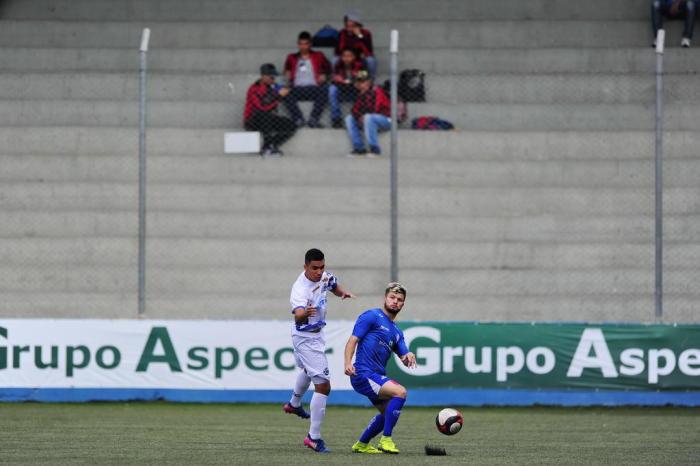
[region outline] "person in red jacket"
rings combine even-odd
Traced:
[[[263,136],[263,147],[260,155],[283,155],[279,146],[292,137],[296,130],[294,122],[289,118],[277,115],[277,108],[280,100],[290,93],[288,88],[275,86],[275,79],[279,74],[273,64],[268,63],[261,66],[260,71],[261,77],[250,86],[247,92],[243,118],[245,129],[249,131],[260,131]]]
[[[348,133],[353,149],[349,156],[361,156],[366,154],[370,157],[381,155],[378,139],[378,131],[388,131],[391,127],[390,113],[390,101],[383,89],[373,84],[367,70],[361,70],[355,78],[355,85],[358,92],[358,96],[351,113],[345,120]],[[365,148],[365,140],[369,148],[369,155]],[[365,133],[363,138],[362,129]]]
[[[359,59],[355,49],[347,48],[341,52],[341,60],[336,63],[333,70],[332,81],[329,87],[329,96],[331,119],[333,128],[342,128],[341,102],[355,102],[357,95],[357,91],[353,83],[353,81],[359,71],[365,68],[363,61]]]
[[[322,128],[319,120],[327,103],[327,77],[331,71],[330,64],[323,53],[311,49],[311,34],[305,30],[298,35],[298,52],[289,54],[284,64],[284,73],[290,88],[290,93],[285,99],[285,103],[292,118],[297,126],[302,127],[305,123],[302,113],[298,105],[298,101],[313,101],[314,103],[307,125],[312,128]]]
[[[334,66],[339,61],[343,50],[349,48],[357,51],[360,59],[364,60],[371,79],[376,79],[377,62],[374,55],[373,46],[372,35],[369,30],[364,28],[357,13],[347,13],[344,18],[344,28],[339,32],[338,41],[335,51],[335,56],[333,62]]]

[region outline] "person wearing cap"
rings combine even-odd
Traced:
[[[289,54],[284,65],[284,72],[291,91],[285,100],[286,106],[295,124],[300,128],[306,124],[297,101],[313,101],[313,107],[308,122],[309,128],[322,128],[319,119],[324,110],[327,103],[327,77],[331,72],[330,63],[322,52],[311,50],[311,34],[307,31],[302,31],[297,38],[298,52]]]
[[[361,23],[359,14],[352,12],[348,12],[344,17],[344,27],[339,33],[337,45],[335,51],[334,65],[339,61],[343,50],[349,48],[355,49],[359,57],[365,61],[369,74],[372,79],[376,79],[377,62],[374,54],[372,36],[371,32],[367,29],[363,28],[363,24]]]
[[[360,70],[354,80],[358,95],[357,99],[352,109],[351,114],[347,116],[345,120],[348,133],[352,146],[351,156],[360,156],[367,155],[365,141],[369,147],[369,157],[378,156],[381,152],[378,141],[378,132],[389,130],[391,126],[390,113],[390,101],[385,92],[381,87],[374,85],[367,70]]]
[[[358,317],[344,349],[344,373],[349,376],[352,387],[358,393],[366,397],[379,412],[371,420],[351,449],[355,453],[375,454],[380,453],[398,454],[399,450],[392,439],[392,432],[399,418],[407,397],[406,388],[386,375],[386,367],[392,354],[396,354],[404,365],[410,368],[416,368],[416,357],[409,349],[401,329],[396,325],[395,320],[403,308],[406,300],[406,288],[398,282],[391,282],[386,286],[382,308],[368,309]],[[369,442],[380,433],[382,433],[376,447]]]
[[[277,114],[278,102],[289,94],[289,88],[275,86],[275,79],[279,74],[274,65],[267,62],[260,67],[260,78],[251,85],[247,91],[243,117],[245,129],[249,131],[258,131],[262,133],[263,139],[263,146],[260,155],[282,155],[282,151],[278,147],[294,135],[296,127],[292,120]]]
[[[357,91],[353,83],[353,81],[358,72],[365,68],[363,61],[357,55],[356,51],[351,48],[346,48],[341,53],[341,59],[335,64],[331,81],[329,88],[329,99],[332,124],[333,128],[342,128],[341,102],[352,102],[356,101]]]

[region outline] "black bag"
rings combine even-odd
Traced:
[[[329,25],[325,25],[313,36],[312,41],[312,47],[336,47],[338,42],[339,32],[335,29]]]
[[[425,73],[417,69],[407,69],[409,70],[404,70],[400,73],[398,87],[398,94],[400,99],[406,102],[426,102],[425,91]]]

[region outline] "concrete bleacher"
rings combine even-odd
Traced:
[[[376,305],[389,275],[388,160],[349,160],[346,134],[337,130],[302,130],[284,148],[287,156],[276,160],[223,155],[223,131],[240,128],[244,93],[263,61],[281,64],[300,31],[338,23],[346,9],[359,10],[374,33],[382,80],[386,77],[389,30],[401,31],[400,68],[420,68],[427,72],[428,102],[408,105],[411,116],[435,114],[453,121],[460,131],[444,133],[400,131],[400,266],[410,297],[407,316],[421,319],[650,321],[653,317],[653,148],[654,59],[646,0],[567,2],[502,0],[498,2],[433,1],[369,2],[174,0],[7,0],[0,3],[0,225],[0,316],[134,317],[136,313],[138,42],[144,25],[153,30],[149,57],[148,318],[284,318],[288,293],[308,246],[325,249],[329,266],[360,299],[331,305],[333,315],[351,319],[362,308]],[[680,36],[678,23],[669,26],[667,127],[667,321],[699,320],[700,224],[700,162],[696,156],[700,135],[700,53],[676,48]]]

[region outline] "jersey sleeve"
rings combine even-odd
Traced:
[[[331,273],[327,272],[328,280],[328,282],[326,288],[327,290],[332,292],[333,291],[337,288],[338,284],[338,282],[337,277],[336,277]]]
[[[292,287],[290,299],[291,311],[293,314],[294,310],[300,308],[305,308],[307,305],[307,297],[303,289],[295,284],[296,285]]]
[[[404,339],[403,332],[399,332],[399,338],[397,344],[395,348],[395,353],[402,357],[408,353],[409,353],[409,350],[406,344]]]
[[[353,330],[352,335],[360,339],[364,338],[367,334],[372,328],[376,320],[375,315],[371,312],[366,312],[359,316],[354,326]]]

